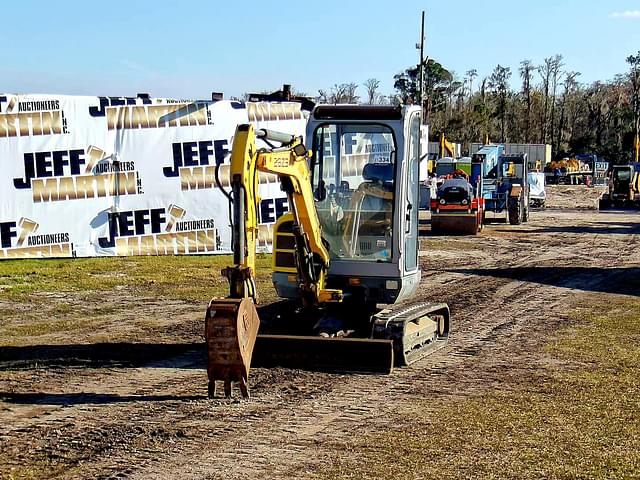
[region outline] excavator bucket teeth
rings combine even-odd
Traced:
[[[248,398],[248,379],[254,346],[260,322],[254,302],[251,298],[237,299],[224,298],[211,300],[206,314],[205,329],[208,357],[207,371],[209,382],[209,397],[215,396],[215,381],[223,381],[225,396],[230,396],[232,383],[237,382],[243,396]]]
[[[386,374],[391,373],[394,362],[393,344],[391,340],[342,337],[330,337],[275,335],[258,335],[253,357],[253,365],[257,367],[272,367],[277,366],[317,371],[340,372],[379,373]]]
[[[432,231],[436,233],[445,234],[460,234],[475,235],[479,230],[479,225],[477,216],[474,214],[469,215],[447,215],[435,217],[432,217]]]

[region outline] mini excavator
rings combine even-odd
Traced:
[[[409,106],[318,105],[313,109],[307,127],[305,146],[301,137],[260,129],[247,124],[237,126],[232,148],[229,191],[224,190],[216,170],[216,183],[229,199],[234,264],[221,272],[229,281],[229,296],[211,300],[205,318],[205,333],[208,355],[208,394],[214,398],[218,380],[224,383],[224,395],[230,397],[233,383],[237,383],[244,398],[249,396],[248,376],[251,364],[348,372],[390,373],[394,366],[409,365],[445,345],[449,335],[449,309],[446,304],[409,302],[420,283],[418,224],[420,143],[420,107]],[[290,211],[279,219],[274,227],[272,280],[279,296],[288,302],[273,319],[261,323],[256,306],[255,253],[258,228],[258,177],[261,172],[276,175],[288,199]]]

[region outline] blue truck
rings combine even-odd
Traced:
[[[528,158],[526,153],[510,154],[504,154],[504,145],[485,145],[474,155],[474,159],[483,161],[483,171],[482,194],[484,201],[485,222],[495,220],[518,224],[528,221],[530,198],[528,180]]]

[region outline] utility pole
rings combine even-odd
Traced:
[[[420,71],[419,84],[419,94],[418,98],[422,111],[422,117],[423,123],[426,123],[424,103],[424,50],[425,36],[424,32],[425,24],[425,12],[423,9],[421,19],[421,32],[420,43],[416,45],[416,48],[419,48],[420,52],[419,73]]]

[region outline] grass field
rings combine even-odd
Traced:
[[[213,294],[222,295],[226,290],[226,281],[220,276],[220,270],[233,261],[229,256],[151,256],[147,257],[103,257],[99,258],[14,260],[0,262],[0,299],[11,300],[30,300],[49,293],[66,293],[94,291],[113,291],[123,287],[132,287],[139,296],[170,297],[176,299],[198,301]],[[259,273],[259,281],[270,282],[267,273],[270,268],[271,256],[266,254],[257,256],[257,269]]]
[[[518,478],[623,479],[640,478],[640,299],[620,296],[606,307],[584,297],[584,303],[577,303],[574,318],[579,324],[561,331],[556,339],[534,354],[535,361],[512,365],[515,374],[503,376],[505,380],[473,395],[436,405],[427,399],[406,410],[400,410],[393,431],[373,436],[354,436],[352,442],[340,446],[345,452],[335,467],[320,478],[392,478],[402,471],[404,478]]]
[[[108,257],[84,259],[58,259],[16,260],[0,262],[0,344],[15,345],[79,342],[115,341],[160,339],[163,322],[165,326],[175,314],[190,309],[199,320],[204,313],[209,299],[227,295],[228,283],[219,271],[233,261],[229,256],[200,256],[162,257],[150,256],[146,257]],[[257,255],[258,285],[262,301],[273,300],[276,296],[269,277],[271,255]],[[150,298],[157,310],[163,301],[168,305],[155,317],[145,306]]]

